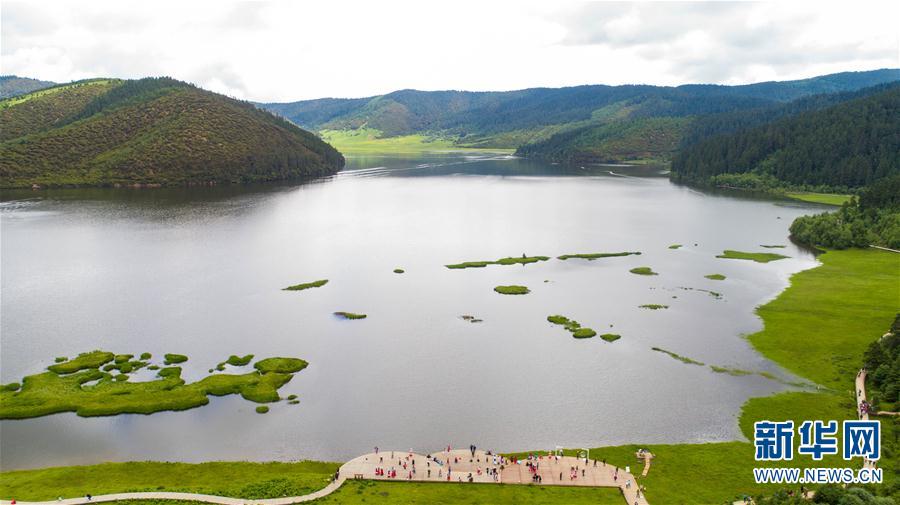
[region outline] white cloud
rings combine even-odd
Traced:
[[[688,82],[738,83],[806,77],[830,72],[900,66],[898,27],[900,4],[893,2],[828,3],[824,2],[676,2],[645,3],[613,2],[411,2],[304,2],[294,1],[236,2],[230,0],[129,2],[117,0],[30,0],[26,2],[4,1],[0,6],[0,49],[2,72],[58,81],[100,76],[132,78],[150,75],[170,75],[222,93],[253,100],[278,101],[329,96],[367,96],[404,88],[486,90],[599,83],[678,84]]]

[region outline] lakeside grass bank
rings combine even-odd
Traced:
[[[844,194],[822,193],[788,192],[784,194],[789,198],[802,201],[827,205],[840,206],[844,203],[849,201],[855,195]]]
[[[212,462],[198,464],[159,462],[104,463],[99,465],[55,467],[32,470],[8,471],[0,473],[0,498],[22,501],[39,501],[54,500],[58,497],[74,497],[124,492],[153,491],[187,492],[254,499],[308,494],[324,487],[341,464],[315,461],[303,461],[294,463]]]

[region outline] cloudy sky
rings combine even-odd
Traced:
[[[808,77],[833,72],[900,66],[900,2],[664,2],[474,1],[287,1],[234,2],[226,0],[194,1],[53,0],[3,1],[0,5],[0,72],[61,82],[99,76],[130,78],[165,74],[240,98],[261,101],[284,101],[331,96],[346,97],[368,96],[405,88],[425,89],[505,90],[539,86],[639,83],[670,85],[695,82],[732,84]]]

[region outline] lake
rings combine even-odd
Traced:
[[[187,354],[184,377],[192,382],[230,354],[301,357],[311,364],[280,391],[299,396],[300,405],[275,404],[266,416],[253,412],[256,405],[239,397],[212,398],[210,404],[190,411],[94,418],[66,414],[0,423],[0,465],[5,469],[132,460],[345,460],[378,447],[430,452],[450,444],[505,451],[643,443],[740,440],[736,417],[745,399],[786,389],[784,384],[758,376],[734,376],[683,363],[650,348],[658,347],[710,364],[790,376],[755,352],[742,336],[762,328],[753,310],[786,288],[790,274],[816,266],[815,256],[788,241],[788,228],[794,217],[822,209],[814,205],[707,192],[673,184],[655,167],[567,167],[497,155],[432,154],[415,157],[349,157],[347,168],[335,177],[303,184],[145,190],[94,189],[4,193],[2,205],[2,321],[0,325],[0,373],[4,384],[41,371],[55,358],[100,348],[119,353]],[[552,314],[566,315],[600,332],[622,334],[620,341],[578,340],[545,319]],[[450,270],[444,264],[526,255],[555,257],[536,264]],[[778,252],[791,258],[766,264],[715,258],[725,249]],[[585,261],[554,259],[560,254],[637,251],[642,255]],[[326,287],[299,292],[281,291],[287,285],[330,278]],[[505,296],[493,292],[494,285],[528,285],[528,296]],[[366,312],[368,319],[347,322],[332,315],[334,311]],[[658,276],[633,275],[629,268],[651,266]],[[664,311],[638,308],[653,303],[671,306]],[[703,278],[714,272],[728,276],[723,282]],[[472,324],[460,316],[472,315],[484,321]],[[785,249],[762,249],[761,244],[785,245]],[[700,289],[722,293],[719,299]]]

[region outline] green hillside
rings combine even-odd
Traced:
[[[768,121],[788,102],[816,94],[848,92],[900,79],[900,71],[892,68],[867,72],[848,72],[795,81],[769,82],[738,86],[690,85],[675,87],[640,85],[591,85],[560,88],[536,88],[503,92],[435,91],[402,90],[378,96],[352,99],[329,98],[287,103],[269,103],[260,105],[310,130],[335,132],[378,131],[381,139],[418,135],[449,140],[459,147],[517,149],[519,155],[558,161],[625,161],[639,159],[667,162],[686,136],[701,139],[707,130],[722,127],[719,123],[702,123],[698,128],[692,128],[693,119],[733,114],[742,111],[754,111],[749,120]],[[792,113],[790,107],[781,114]]]
[[[249,103],[238,101],[168,78],[148,78],[134,81],[94,80],[53,87],[0,102],[0,121],[4,125],[0,143],[0,187],[115,185],[171,185],[266,181],[333,174],[343,166],[343,156],[314,135]]]
[[[541,158],[556,161],[577,162],[658,161],[668,161],[677,149],[684,129],[691,122],[690,118],[659,117],[661,118],[645,118],[590,125],[554,135],[547,139],[522,146],[515,153],[527,157]]]

